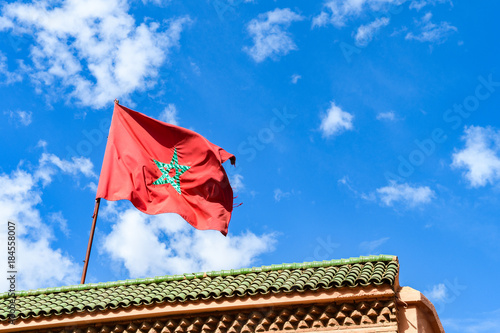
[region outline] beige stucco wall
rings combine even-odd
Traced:
[[[401,287],[397,293],[398,303],[398,325],[400,333],[444,333],[444,330],[434,307],[430,301],[420,292],[410,287]]]

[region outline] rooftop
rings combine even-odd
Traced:
[[[24,319],[34,317],[59,315],[85,311],[89,312],[168,302],[172,303],[225,298],[250,296],[260,294],[302,292],[311,290],[378,285],[388,285],[393,286],[396,280],[399,268],[397,257],[390,255],[380,255],[378,256],[365,256],[346,259],[274,265],[239,269],[194,273],[100,283],[93,283],[53,288],[40,289],[16,292],[16,317]],[[8,320],[9,293],[2,293],[0,297],[0,321]]]

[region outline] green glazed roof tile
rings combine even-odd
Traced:
[[[273,293],[302,292],[310,290],[387,284],[394,285],[399,268],[396,256],[380,255],[334,260],[274,265],[219,271],[192,273],[177,275],[99,283],[23,291],[16,291],[16,316],[22,318],[57,315],[86,311],[90,312],[116,308],[168,302],[187,302],[191,301],[224,298]],[[0,321],[8,320],[10,300],[8,293],[2,293],[0,297]]]

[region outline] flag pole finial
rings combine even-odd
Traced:
[[[117,99],[115,99],[114,102],[115,104],[119,104],[119,100]]]

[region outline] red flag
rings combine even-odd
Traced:
[[[156,120],[115,103],[114,111],[97,191],[96,197],[113,201],[127,199],[138,209],[148,214],[177,213],[194,227],[201,230],[209,229],[218,230],[226,236],[233,206],[233,192],[226,173],[222,165],[229,158],[234,165],[235,157],[193,131]]]

